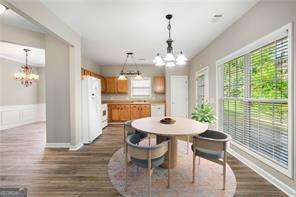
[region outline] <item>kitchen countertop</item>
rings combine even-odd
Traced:
[[[162,100],[153,100],[145,101],[147,100],[143,101],[145,100],[141,101],[137,101],[121,100],[103,100],[102,103],[105,104],[165,104],[166,102]]]

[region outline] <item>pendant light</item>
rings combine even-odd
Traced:
[[[35,74],[32,73],[32,66],[31,68],[28,64],[28,52],[31,50],[27,49],[24,49],[24,50],[26,54],[26,64],[22,66],[19,73],[15,73],[14,76],[15,80],[20,81],[22,85],[26,86],[24,87],[28,87],[30,86],[35,82],[39,80],[39,75]]]
[[[119,75],[118,80],[127,80],[127,77],[125,76],[135,76],[135,79],[140,80],[142,80],[143,79],[142,74],[139,70],[137,65],[134,59],[133,54],[132,52],[128,52],[127,54],[126,52],[126,59],[124,63],[121,71]],[[129,58],[132,59],[133,62],[136,68],[136,71],[125,71],[125,68],[127,64],[127,62]]]
[[[169,15],[166,15],[166,19],[169,21],[168,24],[167,28],[169,32],[169,37],[167,41],[166,42],[168,46],[167,49],[167,53],[165,57],[163,59],[158,52],[157,55],[154,59],[153,62],[155,65],[156,66],[162,66],[166,65],[168,67],[173,67],[177,65],[185,65],[187,61],[187,59],[181,50],[179,54],[176,59],[173,53],[173,49],[172,45],[173,41],[171,37],[171,25],[170,20],[171,20],[173,16],[171,14],[167,14]]]

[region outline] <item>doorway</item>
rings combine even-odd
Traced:
[[[171,76],[170,81],[171,79],[171,116],[176,117],[188,117],[188,76]]]

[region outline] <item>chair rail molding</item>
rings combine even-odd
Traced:
[[[29,105],[22,105],[4,106],[0,106],[0,131],[6,129],[8,129],[23,125],[46,120],[46,109],[45,104],[31,104]]]

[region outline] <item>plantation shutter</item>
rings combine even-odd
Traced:
[[[205,102],[205,75],[203,74],[199,76],[198,76],[196,81],[197,85],[196,88],[197,86],[197,106],[199,106]]]
[[[224,93],[221,101],[222,113],[222,127],[223,131],[230,134],[234,141],[255,152],[277,164],[287,169],[288,167],[288,37],[284,37],[268,44],[240,57],[227,62],[223,66],[223,87]]]

